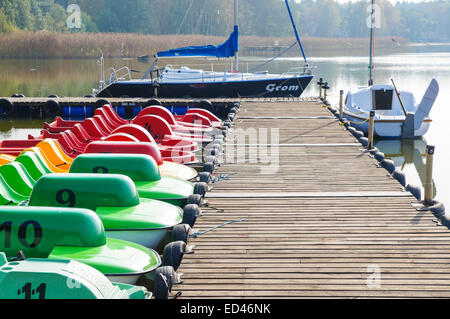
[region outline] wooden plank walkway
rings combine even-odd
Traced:
[[[172,294],[181,293],[183,298],[411,298],[450,297],[450,231],[445,227],[437,226],[431,213],[417,211],[411,204],[416,200],[408,193],[402,192],[402,187],[381,168],[376,167],[376,161],[356,145],[340,146],[321,145],[280,147],[279,171],[262,173],[263,163],[235,163],[229,161],[220,167],[215,176],[229,177],[214,184],[208,200],[209,206],[198,220],[195,228],[201,232],[229,221],[242,220],[192,238],[190,244],[195,245],[195,254],[185,256],[179,271],[184,273],[183,284],[174,287]],[[236,136],[240,130],[260,128],[279,128],[279,144],[335,143],[340,144],[355,143],[355,139],[332,118],[318,119],[254,119],[260,117],[290,116],[295,117],[326,117],[330,114],[317,102],[311,101],[275,103],[249,102],[243,102],[229,145],[238,140]],[[399,195],[382,197],[370,196],[370,192],[384,192]],[[360,195],[351,197],[341,196],[346,192],[354,192]],[[271,192],[270,198],[257,195]],[[252,147],[246,147],[246,155],[252,151]],[[312,196],[324,192],[324,197]]]

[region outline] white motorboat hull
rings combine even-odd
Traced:
[[[387,117],[379,120],[375,120],[375,124],[374,129],[375,136],[386,138],[402,138],[402,129],[403,121],[398,119],[398,116],[391,120]],[[369,121],[365,118],[358,117],[349,113],[344,112],[343,117],[350,121],[352,126],[368,135],[369,125]],[[414,133],[414,137],[417,138],[421,137],[426,134],[430,126],[431,120],[425,120],[419,128]]]
[[[417,106],[413,94],[407,91],[397,91],[396,88],[390,85],[374,85],[367,87],[361,87],[354,89],[350,89],[346,97],[343,117],[347,118],[355,128],[368,134],[370,112],[375,112],[374,135],[385,138],[416,138],[421,137],[428,132],[431,121],[429,114],[439,92],[439,86],[436,80],[432,79],[421,102]]]

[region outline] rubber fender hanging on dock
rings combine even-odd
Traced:
[[[184,207],[183,212],[183,218],[182,222],[183,224],[187,224],[191,227],[194,227],[197,217],[201,216],[201,211],[199,205],[200,204],[189,204]],[[199,202],[201,205],[201,195],[199,198]]]
[[[186,204],[185,208],[191,204],[199,206],[199,207],[202,206],[203,202],[203,198],[200,195],[196,194],[192,194],[194,195],[190,195],[187,200],[187,206]]]
[[[207,172],[201,172],[199,175],[199,181],[202,182],[206,183],[207,184],[211,182],[212,178],[211,173]]]
[[[187,244],[188,243],[189,235],[191,228],[191,226],[187,224],[179,224],[175,226],[174,226],[172,230],[172,239],[174,242],[181,241]]]
[[[380,166],[384,168],[391,174],[393,173],[395,169],[395,165],[393,161],[385,159],[380,162]]]
[[[64,118],[75,119],[84,119],[90,116],[93,116],[93,113],[89,111],[88,113],[88,108],[89,110],[92,108],[88,107],[90,108],[83,106],[63,106],[61,111]]]
[[[208,187],[206,183],[202,182],[197,182],[199,183],[195,183],[194,188],[194,194],[196,194],[202,196],[203,199],[208,190]]]
[[[416,186],[415,186],[408,184],[405,188],[405,190],[409,192],[419,201],[420,201],[422,196],[420,187]]]
[[[200,102],[199,100],[197,107],[203,109],[207,110],[215,114],[216,114],[216,110],[213,106],[211,102],[208,100],[201,100]]]
[[[43,109],[44,115],[49,118],[53,118],[60,115],[62,110],[61,105],[55,100],[52,99],[47,101]]]
[[[441,218],[446,214],[445,209],[445,207],[443,203],[439,202],[434,202],[433,205],[428,207],[428,208],[433,214],[436,218]]]
[[[151,99],[146,102],[146,107],[149,106],[162,106],[162,102],[161,104],[160,100],[156,99]]]
[[[350,126],[347,128],[349,132],[350,132],[353,136],[356,131],[356,129],[354,127]]]
[[[360,137],[359,140],[360,144],[361,143],[363,147],[367,147],[368,145],[368,138],[364,137]]]
[[[385,154],[379,151],[374,154],[374,158],[379,162],[383,161],[385,158]]]
[[[164,247],[162,259],[162,266],[172,266],[175,271],[179,268],[185,252],[186,250],[186,243],[181,241],[177,241],[168,244]]]
[[[209,163],[204,163],[203,170],[206,172],[213,173],[216,168],[214,164],[215,163],[207,162]]]
[[[224,127],[222,130],[222,135],[225,137],[227,137],[229,133],[229,132],[228,128]]]
[[[445,214],[440,218],[441,223],[449,229],[450,229],[450,217],[447,213],[443,213]]]
[[[13,104],[9,99],[0,99],[0,109],[1,115],[8,116],[12,115],[14,113],[15,109],[14,105]]]
[[[105,99],[100,99],[95,102],[94,109],[100,108],[104,106],[105,105],[111,105],[109,101]]]
[[[364,133],[360,131],[356,130],[355,131],[353,134],[355,137],[355,138],[360,139],[362,137],[364,137]]]
[[[163,266],[156,269],[155,275],[154,286],[154,295],[155,299],[168,299],[170,293],[172,289],[173,285],[177,283],[177,275],[173,267],[169,266]]]
[[[395,179],[404,187],[406,186],[406,178],[405,173],[397,169],[396,168],[392,174],[392,177]]]
[[[373,148],[369,150],[369,152],[373,157],[378,151],[379,153],[379,149],[375,147],[373,147]]]
[[[238,109],[234,107],[230,109],[229,112],[230,113],[237,114],[238,113]]]

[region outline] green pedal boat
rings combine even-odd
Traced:
[[[70,173],[103,173],[122,174],[128,176],[134,181],[140,197],[145,198],[158,199],[181,207],[185,206],[190,195],[197,194],[202,195],[206,192],[205,183],[198,183],[194,184],[185,180],[179,178],[166,176],[161,176],[159,168],[155,160],[151,157],[147,155],[133,154],[84,154],[77,157],[73,162],[70,169]]]
[[[118,283],[111,283],[102,273],[91,267],[73,260],[53,260],[33,258],[34,259],[19,260],[8,262],[5,254],[0,252],[0,299],[150,299],[153,295],[146,288],[142,287]]]
[[[93,267],[108,277],[111,281],[129,284],[134,284],[141,275],[155,276],[155,271],[161,264],[161,259],[157,252],[138,244],[118,239],[108,238],[101,220],[93,211],[86,209],[39,207],[14,207],[0,206],[0,251],[4,252],[8,258],[13,259],[20,251],[26,256],[32,258],[45,258],[53,260],[74,260]]]
[[[157,164],[153,158],[146,155],[124,154],[86,154],[78,157],[74,162],[70,171],[74,173],[109,173],[122,174],[130,177],[134,182],[140,197],[164,201],[184,208],[183,223],[189,224],[192,228],[201,212],[198,206],[202,204],[204,194],[208,188],[205,183],[192,183],[176,177],[161,176]],[[17,204],[29,198],[34,184],[43,176],[53,173],[38,154],[30,151],[25,151],[13,162],[0,166],[0,204]]]
[[[36,207],[42,206],[51,207],[72,207],[89,209],[97,213],[103,223],[108,237],[126,240],[152,248],[157,248],[169,231],[183,222],[183,210],[179,207],[157,200],[140,198],[133,182],[130,178],[124,175],[110,174],[55,174],[44,175],[35,183],[27,206]]]

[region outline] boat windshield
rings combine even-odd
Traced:
[[[393,94],[393,90],[387,90],[381,89],[379,90],[372,90],[372,101],[373,109],[376,110],[392,110]]]

